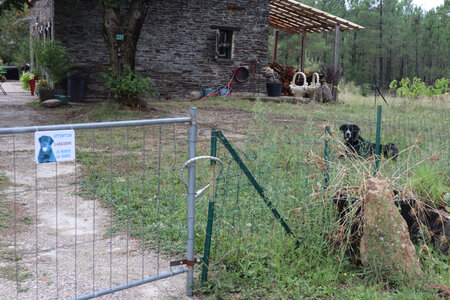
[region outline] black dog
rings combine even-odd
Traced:
[[[39,139],[40,146],[40,150],[38,156],[38,163],[56,162],[56,158],[55,157],[52,149],[53,139],[49,136],[41,136]]]
[[[366,141],[358,134],[360,130],[358,126],[353,124],[345,124],[340,127],[340,131],[344,133],[345,143],[347,147],[347,151],[353,154],[356,154],[360,156],[366,156],[375,154],[376,144]],[[391,143],[385,145],[380,145],[380,153],[387,157],[392,157],[393,161],[398,157],[399,151],[395,144]]]

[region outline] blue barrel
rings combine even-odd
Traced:
[[[230,94],[231,91],[232,90],[223,85],[219,85],[216,89],[215,92],[218,93],[218,96],[226,96]]]

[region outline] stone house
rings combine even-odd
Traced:
[[[241,83],[234,81],[232,87],[235,92],[265,92],[265,80],[259,79],[258,73],[267,65],[269,25],[269,0],[233,0],[229,1],[217,0],[155,0],[151,2],[146,20],[141,32],[136,55],[136,71],[141,75],[150,77],[163,98],[194,99],[204,84],[214,88],[228,83],[236,67],[245,67],[250,69],[249,79]],[[99,1],[89,0],[41,0],[36,2],[30,14],[36,17],[30,26],[32,34],[41,38],[58,40],[71,49],[69,54],[76,66],[88,76],[86,99],[101,99],[107,97],[108,91],[101,85],[100,74],[106,71],[109,65],[108,49],[101,33],[102,23],[102,13]]]

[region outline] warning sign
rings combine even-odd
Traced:
[[[35,132],[35,156],[37,164],[43,163],[54,162],[67,161],[71,161],[75,160],[75,134],[74,130],[63,130],[59,131],[51,131]]]

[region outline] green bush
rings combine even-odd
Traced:
[[[360,95],[366,97],[364,96],[368,96],[371,90],[371,84],[367,83],[363,84],[359,86],[359,91]]]
[[[414,192],[419,196],[427,203],[433,205],[446,206],[445,202],[444,197],[450,189],[450,177],[446,174],[445,170],[440,169],[432,164],[421,164],[413,170],[413,174],[411,178],[411,185]]]
[[[146,101],[142,98],[153,96],[154,92],[151,87],[151,81],[149,77],[144,78],[137,75],[132,71],[130,65],[124,65],[122,74],[118,76],[110,69],[110,74],[101,74],[105,83],[109,88],[115,100],[121,104],[127,106],[142,109],[146,108]]]
[[[437,79],[434,86],[431,85],[427,87],[425,83],[421,81],[421,79],[417,77],[414,77],[412,83],[409,78],[402,78],[399,83],[397,80],[393,80],[390,84],[390,89],[394,91],[401,96],[410,96],[416,99],[420,96],[429,97],[439,97],[444,95],[449,92],[449,80],[446,78]]]
[[[30,90],[30,86],[29,81],[34,78],[34,75],[28,72],[25,72],[20,78],[20,82],[22,82],[22,84],[21,85],[24,90],[28,91]]]
[[[67,55],[68,55],[69,49],[63,46],[57,41],[48,41],[34,40],[34,53],[38,70],[42,72],[42,73],[46,72],[48,74],[49,80],[50,85],[53,87],[66,77],[68,71],[71,67],[70,61]]]

